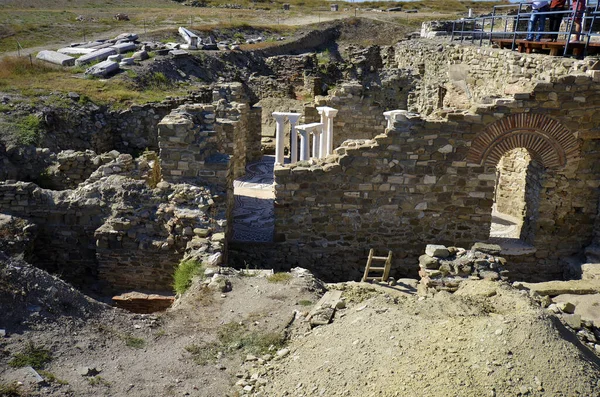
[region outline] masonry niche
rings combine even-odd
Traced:
[[[489,237],[494,238],[516,239],[533,246],[535,235],[536,225],[539,213],[540,193],[542,189],[542,183],[545,172],[544,168],[540,162],[536,160],[526,148],[516,148],[506,152],[500,159],[496,167],[496,181],[494,193],[494,203],[492,209],[492,224]]]

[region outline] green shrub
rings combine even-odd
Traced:
[[[9,366],[14,367],[21,367],[30,366],[36,370],[41,369],[48,363],[52,360],[52,355],[50,351],[46,349],[41,346],[37,346],[30,342],[29,342],[24,351],[20,353],[15,354],[13,358],[9,363]]]
[[[191,286],[192,280],[195,276],[202,276],[204,271],[204,267],[202,263],[194,260],[187,260],[180,262],[174,274],[174,280],[173,285],[174,291],[178,294],[183,294]]]
[[[17,139],[20,144],[25,145],[34,145],[38,143],[40,139],[41,127],[41,121],[39,117],[35,115],[31,114],[22,118],[16,122],[17,132]]]

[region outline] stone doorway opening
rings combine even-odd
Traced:
[[[496,179],[494,195],[494,203],[492,209],[492,223],[490,231],[490,240],[500,244],[504,250],[512,249],[525,250],[534,250],[534,245],[536,226],[538,215],[540,195],[545,170],[542,164],[534,158],[526,148],[517,148],[508,151],[502,156],[496,167]]]

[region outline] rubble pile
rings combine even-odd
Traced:
[[[455,292],[463,281],[470,279],[501,280],[506,280],[507,271],[503,270],[503,265],[507,262],[504,258],[497,256],[500,252],[501,248],[497,245],[481,243],[475,243],[470,250],[454,247],[446,247],[442,245],[427,245],[425,253],[419,257],[419,274],[421,278],[420,285],[429,290]]]

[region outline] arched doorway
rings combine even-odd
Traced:
[[[484,171],[490,178],[496,172],[496,180],[493,198],[491,233],[491,241],[506,243],[517,249],[524,248],[534,248],[536,241],[542,233],[537,224],[539,217],[540,199],[545,193],[543,182],[545,178],[550,178],[566,166],[569,161],[579,156],[580,144],[573,134],[557,121],[541,114],[521,113],[507,116],[487,126],[472,142],[467,157],[468,162],[482,165]],[[504,252],[505,244],[501,244]]]
[[[505,153],[501,158],[496,167],[496,181],[494,193],[494,203],[492,209],[492,224],[490,230],[490,239],[515,239],[533,246],[539,207],[540,193],[542,189],[542,182],[545,172],[543,165],[533,157],[526,148],[516,148]]]

